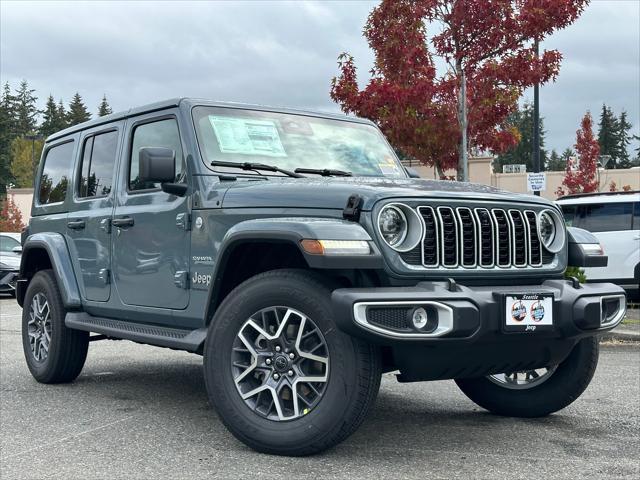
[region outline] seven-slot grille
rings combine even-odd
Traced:
[[[539,267],[543,265],[543,250],[538,234],[536,212],[529,210],[490,208],[480,207],[476,208],[440,206],[418,206],[417,211],[423,220],[424,234],[421,242],[413,249],[400,255],[408,265],[421,265],[428,268],[516,268]]]

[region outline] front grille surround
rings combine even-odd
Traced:
[[[417,212],[423,227],[422,241],[412,250],[405,252],[391,252],[398,260],[391,261],[399,269],[432,272],[454,272],[493,271],[514,272],[528,270],[532,272],[561,271],[566,263],[566,248],[556,254],[548,252],[541,243],[538,232],[538,214],[550,206],[511,202],[485,201],[468,202],[448,201],[412,201],[405,204]]]

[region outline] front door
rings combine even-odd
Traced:
[[[118,294],[123,303],[130,305],[177,309],[186,309],[189,300],[188,279],[188,257],[190,249],[190,234],[187,220],[188,210],[187,197],[180,197],[163,192],[158,184],[140,182],[139,176],[139,150],[144,147],[165,147],[176,151],[176,182],[186,182],[186,171],[182,146],[175,112],[162,112],[129,119],[127,127],[128,134],[119,181],[119,189],[112,223],[114,279]]]
[[[83,295],[87,300],[105,302],[109,300],[111,289],[111,244],[110,223],[113,210],[115,173],[121,134],[125,122],[119,122],[106,126],[101,126],[82,133],[80,157],[74,177],[73,195],[71,212],[67,219],[67,229],[72,260],[79,279],[80,287]]]

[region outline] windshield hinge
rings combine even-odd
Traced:
[[[349,196],[346,206],[343,211],[343,219],[351,221],[358,222],[360,218],[361,209],[363,201],[362,197],[356,194]]]
[[[188,232],[191,228],[191,218],[189,214],[187,213],[181,213],[176,216],[176,226]]]

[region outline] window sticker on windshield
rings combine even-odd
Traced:
[[[378,166],[383,175],[399,175],[400,171],[396,163],[391,157],[385,156],[382,160],[378,162]]]
[[[222,153],[233,153],[247,155],[259,155],[275,157],[286,157],[287,155],[283,147],[274,121],[224,117],[210,115],[209,119],[218,141],[219,148]]]

